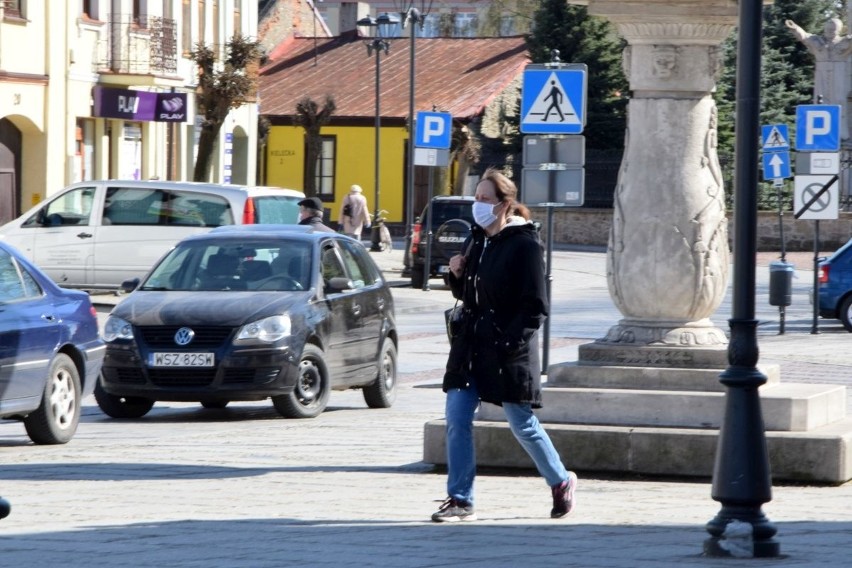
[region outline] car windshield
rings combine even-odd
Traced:
[[[444,203],[432,202],[437,205],[434,208],[431,221],[433,227],[439,227],[446,222],[452,219],[462,219],[472,221],[472,201],[466,202],[442,202]],[[423,222],[426,223],[426,218],[424,215]]]
[[[159,263],[141,287],[142,290],[179,291],[219,291],[246,290],[269,291],[290,291],[307,290],[311,285],[312,265],[311,244],[304,242],[280,241],[248,242],[226,242],[208,241],[179,244]]]

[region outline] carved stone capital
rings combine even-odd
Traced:
[[[650,22],[642,22],[631,21],[616,23],[619,32],[631,45],[654,44],[666,43],[676,45],[708,45],[715,46],[720,44],[733,32],[734,26],[729,24],[713,23]]]

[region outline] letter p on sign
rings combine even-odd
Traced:
[[[808,152],[834,152],[839,150],[840,144],[840,105],[798,105],[796,119],[796,150]]]
[[[452,116],[448,113],[426,112],[418,112],[416,119],[416,127],[415,146],[419,148],[427,148],[446,149],[450,148],[451,143],[452,123]]]

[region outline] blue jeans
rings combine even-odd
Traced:
[[[452,389],[447,393],[446,406],[446,439],[448,466],[447,494],[455,499],[473,504],[474,482],[476,472],[475,451],[473,437],[473,422],[474,414],[480,402],[478,392],[472,381],[469,389]],[[539,472],[551,487],[567,479],[568,473],[550,439],[533,413],[530,405],[504,402],[502,406],[513,434],[534,462]]]

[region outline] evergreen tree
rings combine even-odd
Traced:
[[[622,66],[622,53],[625,44],[606,20],[589,15],[586,7],[569,5],[563,0],[543,0],[533,19],[533,30],[526,40],[533,64],[550,62],[552,49],[558,50],[561,61],[565,63],[585,63],[588,69],[586,126],[584,132],[587,147],[597,149],[623,149],[626,121],[626,112],[628,85]]]

